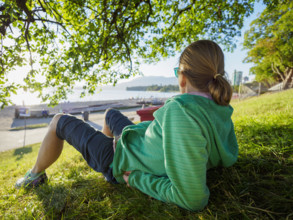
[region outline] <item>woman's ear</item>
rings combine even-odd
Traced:
[[[180,93],[186,93],[187,89],[187,79],[181,72],[178,77],[179,86],[180,90]]]
[[[180,87],[185,88],[186,86],[186,80],[187,80],[185,76],[182,74],[180,74],[179,77],[179,81]]]

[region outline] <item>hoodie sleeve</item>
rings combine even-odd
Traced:
[[[135,169],[129,176],[129,185],[137,189],[150,196],[162,201],[175,204],[183,208],[195,211],[203,209],[208,204],[209,192],[206,182],[206,166],[208,159],[208,153],[206,148],[207,142],[203,136],[201,130],[196,122],[184,111],[184,107],[175,101],[166,104],[164,113],[155,116],[160,124],[162,129],[164,160],[166,172],[167,176],[156,176],[152,174],[143,172]]]

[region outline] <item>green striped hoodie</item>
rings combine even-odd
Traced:
[[[175,204],[186,209],[195,211],[203,209],[208,204],[209,190],[206,184],[206,179],[207,169],[217,166],[222,166],[226,167],[230,166],[236,162],[238,154],[238,147],[231,116],[234,109],[230,106],[220,106],[210,99],[200,96],[188,94],[183,94],[171,98],[166,101],[165,105],[154,113],[155,120],[140,123],[136,125],[127,126],[123,131],[120,140],[118,141],[113,163],[113,173],[118,182],[125,183],[123,176],[124,171],[132,171],[129,177],[129,185],[137,189],[150,196],[162,201]]]

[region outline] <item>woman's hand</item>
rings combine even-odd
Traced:
[[[127,185],[128,187],[129,185],[129,181],[128,183],[129,175],[130,175],[132,171],[125,171],[123,177]]]

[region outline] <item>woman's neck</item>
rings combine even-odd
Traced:
[[[192,86],[188,83],[187,82],[185,89],[184,87],[183,93],[206,93],[202,91],[201,91],[198,89]]]

